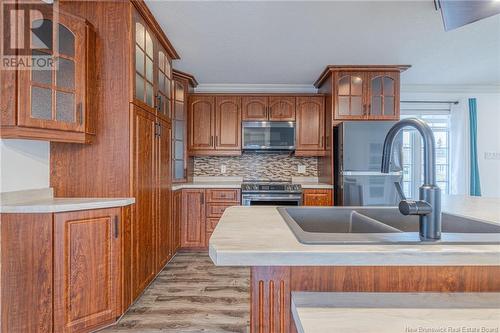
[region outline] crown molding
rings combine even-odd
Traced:
[[[294,84],[199,84],[195,89],[195,93],[317,93],[317,89],[311,84],[310,85]]]
[[[500,93],[500,85],[438,85],[416,84],[403,84],[401,87],[401,92],[404,93]]]

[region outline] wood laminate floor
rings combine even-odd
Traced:
[[[105,333],[142,332],[209,332],[218,333],[237,332],[244,333],[249,332],[250,300],[250,269],[243,267],[215,267],[205,251],[204,252],[178,253],[145,291],[142,295],[117,324],[100,331]]]

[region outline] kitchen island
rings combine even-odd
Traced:
[[[209,242],[210,257],[216,265],[233,266],[252,266],[252,282],[251,332],[264,331],[295,332],[295,326],[291,319],[291,291],[345,292],[500,292],[500,246],[496,244],[466,244],[400,245],[390,244],[356,245],[343,244],[335,245],[305,245],[298,241],[275,207],[232,207],[225,211]],[[443,213],[470,218],[489,223],[500,224],[500,200],[462,197],[443,197]]]

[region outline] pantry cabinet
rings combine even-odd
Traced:
[[[188,117],[189,127],[188,125],[189,132],[188,149],[190,154],[194,156],[201,155],[241,155],[241,98],[238,96],[222,96],[192,95],[190,99]]]
[[[14,138],[81,143],[91,143],[96,133],[97,100],[95,88],[97,77],[95,66],[95,49],[96,37],[92,25],[83,18],[61,11],[44,10],[42,6],[31,12],[29,24],[33,29],[29,36],[31,48],[29,56],[33,59],[34,66],[17,70],[2,70],[0,77],[2,88],[2,119],[0,133],[0,138]],[[7,35],[15,35],[15,32],[9,31]]]
[[[400,102],[400,73],[411,67],[407,65],[380,65],[378,66],[328,66],[315,83],[316,87],[322,90],[328,88],[327,96],[330,99],[327,104],[331,105],[331,109],[326,112],[332,112],[334,122],[349,120],[399,120],[400,114],[399,104]]]

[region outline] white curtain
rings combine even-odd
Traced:
[[[450,194],[465,195],[469,194],[469,184],[470,180],[469,165],[469,126],[468,105],[466,99],[460,99],[458,104],[454,104],[451,106],[450,129]]]

